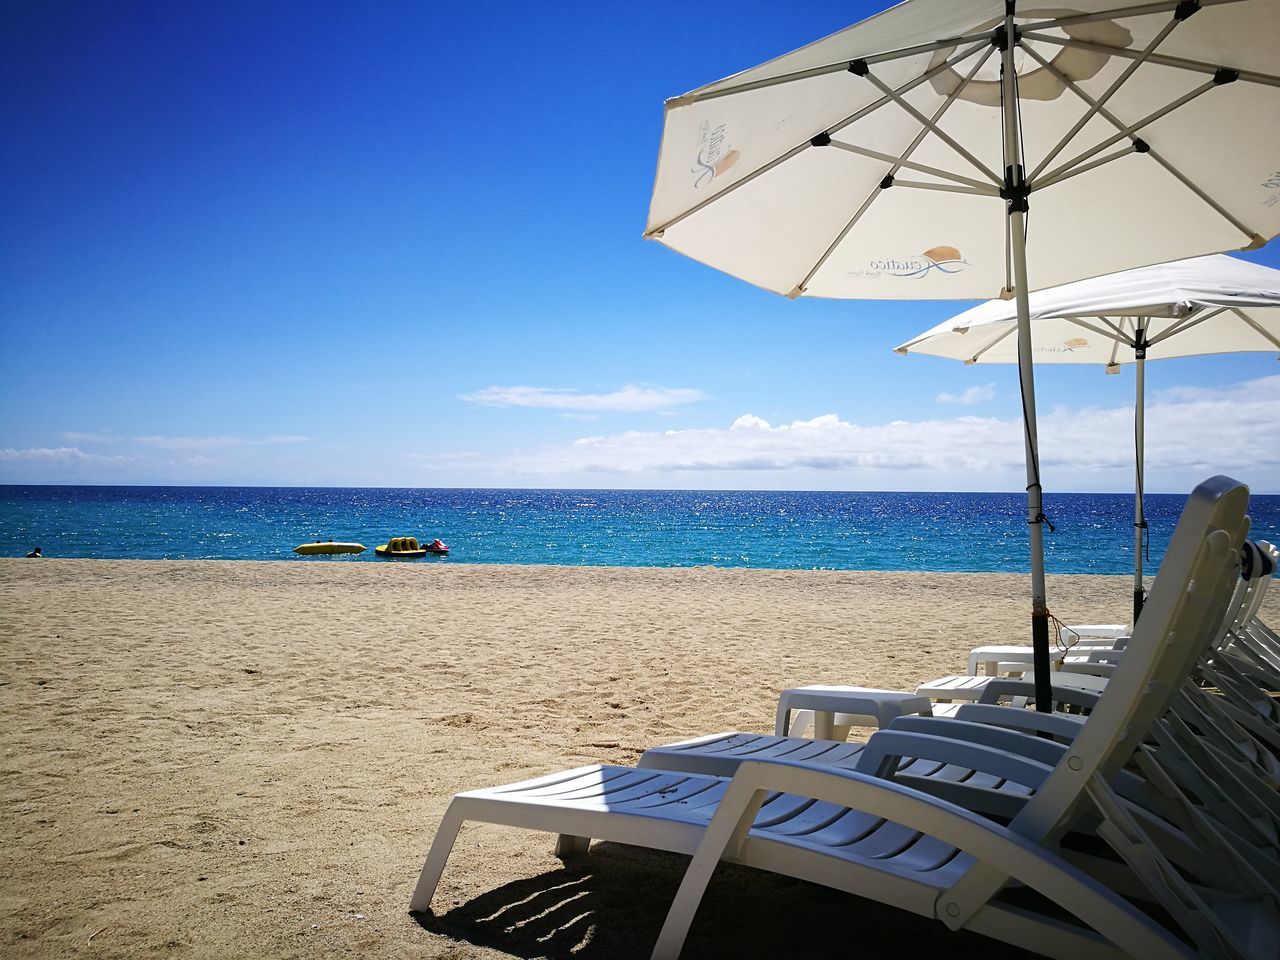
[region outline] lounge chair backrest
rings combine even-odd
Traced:
[[[1219,637],[1237,579],[1241,547],[1248,529],[1248,488],[1221,475],[1199,485],[1189,497],[1125,655],[1067,756],[1012,825],[1023,835],[1044,837],[1065,824],[1089,779],[1096,774],[1107,780],[1125,765],[1156,719],[1168,709],[1196,659]]]
[[[1132,756],[1156,719],[1168,709],[1196,658],[1220,635],[1240,566],[1240,548],[1247,532],[1248,489],[1230,478],[1219,476],[1200,484],[1189,496],[1124,658],[1061,761],[1010,824],[1010,829],[1036,842],[1051,844],[1069,827],[1087,797],[1108,820],[1107,806],[1114,795],[1107,783]],[[958,922],[981,908],[1008,880],[1008,875],[990,865],[977,863],[943,895],[942,910]]]

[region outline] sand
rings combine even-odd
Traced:
[[[552,856],[550,836],[491,826],[465,828],[437,895],[435,916],[414,919],[406,904],[435,828],[452,793],[591,762],[632,763],[649,746],[720,730],[770,730],[777,690],[802,683],[849,683],[900,689],[964,667],[966,650],[980,642],[1023,640],[1026,579],[1011,575],[527,567],[319,562],[44,561],[0,560],[0,844],[0,951],[6,957],[646,957],[681,874],[682,858],[605,843],[569,869]],[[694,925],[686,956],[899,956],[904,936],[924,950],[974,947],[996,957],[1016,955],[1000,945],[831,891],[742,869],[722,868]],[[1123,619],[1130,592],[1127,577],[1051,577],[1053,612],[1075,623]],[[1269,620],[1280,620],[1280,599],[1268,599]]]

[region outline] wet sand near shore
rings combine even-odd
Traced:
[[[631,764],[650,746],[724,729],[770,731],[778,690],[803,683],[847,683],[901,690],[964,667],[967,650],[981,642],[1025,642],[1026,578],[1014,575],[207,561],[44,560],[0,560],[0,843],[0,949],[6,957],[647,957],[683,870],[681,857],[605,843],[570,868],[553,857],[549,835],[489,826],[464,828],[429,918],[409,917],[407,901],[438,822],[452,793],[594,762]],[[694,926],[685,956],[894,956],[968,948],[1007,958],[1018,951],[842,894],[740,868],[721,868]],[[1051,607],[1068,623],[1124,619],[1131,585],[1127,577],[1051,576]],[[1280,598],[1271,596],[1263,616],[1280,622]]]

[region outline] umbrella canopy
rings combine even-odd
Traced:
[[[1225,256],[1217,255],[1134,269],[1035,292],[1029,297],[1033,356],[1037,363],[1103,364],[1109,367],[1137,361],[1137,328],[1145,333],[1145,360],[1236,352],[1280,352],[1280,270]],[[895,348],[900,354],[924,354],[975,363],[1016,363],[1017,305],[1007,300],[992,300],[952,317]]]
[[[1117,372],[1121,363],[1137,364],[1135,415],[1136,470],[1135,474],[1134,617],[1140,616],[1144,596],[1142,547],[1146,526],[1143,508],[1145,360],[1234,352],[1280,352],[1280,270],[1218,255],[1130,270],[1039,291],[1030,295],[1031,351],[1036,363],[1104,364],[1107,372]],[[1017,307],[1009,301],[994,300],[965,311],[896,347],[898,354],[924,354],[976,363],[1017,363]]]
[[[877,16],[752,69],[669,100],[646,235],[702,262],[785,296],[912,299],[987,298],[1007,292],[1017,299],[1030,533],[1032,626],[1040,709],[1049,709],[1048,618],[1044,586],[1041,497],[1027,295],[1033,289],[1136,266],[1238,248],[1256,248],[1280,231],[1280,80],[1274,65],[1280,26],[1272,0],[1177,0],[1126,4],[1121,0],[1075,0],[1069,9],[1011,0],[908,0]]]
[[[760,66],[667,101],[659,162],[645,235],[693,258],[782,295],[882,299],[989,299],[1014,286],[1004,203],[998,202],[1007,164],[997,31],[1005,27],[1004,0],[908,0],[870,19]],[[1021,1],[1015,17],[1018,124],[1030,205],[1026,245],[1031,290],[1137,266],[1257,245],[1280,231],[1279,19],[1272,1],[1128,4],[1119,0],[1079,0],[1063,5]]]

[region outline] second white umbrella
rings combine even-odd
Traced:
[[[1144,597],[1142,545],[1146,526],[1143,504],[1144,456],[1145,360],[1237,352],[1280,352],[1280,271],[1226,256],[1211,256],[1137,269],[1062,285],[1034,293],[1029,298],[1033,360],[1038,363],[1104,365],[1108,373],[1118,372],[1121,364],[1136,363],[1135,446],[1134,619],[1140,615]],[[969,363],[1017,363],[1017,306],[1008,300],[993,300],[957,315],[895,348],[899,354],[926,354]]]

